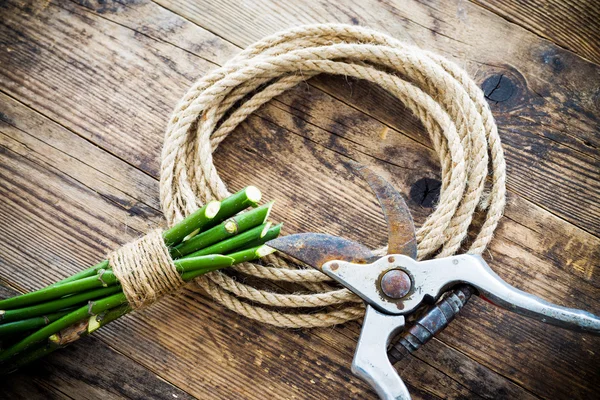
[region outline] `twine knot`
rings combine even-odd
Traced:
[[[108,255],[108,260],[116,277],[122,285],[123,292],[133,309],[139,309],[154,303],[161,297],[177,290],[185,283],[180,276],[165,244],[162,235],[162,230],[157,229],[134,241],[126,244]]]

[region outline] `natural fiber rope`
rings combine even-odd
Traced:
[[[456,253],[465,238],[477,207],[487,208],[486,218],[469,249],[469,253],[481,253],[490,241],[505,205],[505,164],[496,126],[482,92],[461,68],[439,56],[366,28],[336,24],[298,26],[268,37],[247,48],[222,67],[211,72],[193,85],[176,107],[168,125],[162,156],[160,193],[162,208],[169,224],[173,224],[212,198],[221,199],[229,195],[213,164],[212,153],[223,139],[250,114],[274,97],[304,80],[321,73],[338,74],[367,80],[381,86],[404,103],[420,120],[430,134],[434,148],[441,160],[442,187],[438,206],[417,233],[419,259],[433,255],[446,256]],[[318,271],[300,268],[280,257],[270,256],[267,266],[255,263],[245,263],[235,267],[236,272],[264,279],[300,283],[312,294],[276,294],[238,282],[223,272],[211,273],[197,280],[198,284],[227,308],[254,319],[279,326],[294,327],[328,326],[363,316],[362,308],[348,290],[335,288],[325,284],[329,279]],[[322,307],[341,303],[349,304],[335,311],[315,313],[282,313],[272,307]],[[489,193],[484,194],[484,184],[491,171]]]
[[[161,230],[154,230],[137,240],[125,245],[108,255],[108,260],[114,273],[121,285],[126,298],[134,310],[150,305],[166,294],[174,292],[184,284],[175,266],[163,239]]]

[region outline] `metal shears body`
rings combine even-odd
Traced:
[[[388,255],[379,258],[361,244],[331,235],[308,233],[280,237],[266,244],[323,272],[362,298],[366,305],[366,312],[352,365],[352,371],[371,385],[381,399],[390,400],[410,399],[410,394],[391,362],[417,349],[449,324],[473,293],[497,305],[513,312],[568,329],[600,335],[600,318],[588,312],[558,306],[515,288],[503,281],[479,255],[464,254],[445,258],[422,261],[416,261],[416,242],[412,218],[405,202],[390,184],[367,168],[360,166],[353,166],[367,181],[377,196],[388,222],[389,238]],[[405,330],[406,318],[425,305],[433,305],[409,328]],[[391,345],[392,340],[401,332],[400,338],[396,344]]]

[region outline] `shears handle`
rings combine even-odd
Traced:
[[[533,295],[520,290],[503,281],[488,265],[480,255],[461,255],[438,260],[427,261],[419,263],[432,273],[439,274],[438,278],[447,281],[441,285],[447,285],[459,282],[469,284],[477,289],[479,296],[483,297],[492,303],[508,310],[540,321],[549,324],[555,325],[566,329],[600,335],[600,317],[582,310],[564,307],[553,304]],[[448,265],[439,265],[443,262]]]
[[[387,354],[387,348],[394,335],[404,328],[405,321],[404,316],[384,314],[367,304],[365,317],[352,365],[353,373],[369,383],[382,400],[411,400],[410,393],[390,361]]]

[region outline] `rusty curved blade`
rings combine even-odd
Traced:
[[[291,256],[311,266],[316,269],[321,270],[322,265],[329,261],[338,260],[356,263],[368,263],[373,261],[378,258],[370,249],[359,243],[346,239],[332,235],[316,233],[302,233],[279,237],[266,243],[266,245]]]
[[[377,197],[386,219],[388,228],[388,254],[403,254],[415,259],[417,255],[417,244],[414,223],[409,208],[401,195],[394,188],[390,183],[367,167],[351,161],[352,168],[365,179]]]

